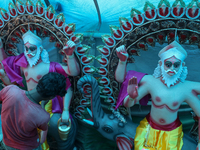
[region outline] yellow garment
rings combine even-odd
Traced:
[[[45,110],[50,114],[50,118],[51,118],[53,114],[52,111],[52,100],[48,100],[50,101],[45,105]],[[47,138],[44,143],[41,145],[42,149],[43,150],[49,150],[49,146],[47,142]]]
[[[182,146],[183,146],[183,142],[182,137],[183,139],[182,125],[171,131],[165,131],[154,129],[151,127],[146,118],[144,118],[140,123],[136,130],[136,133],[134,141],[135,150],[143,150],[141,149],[150,150],[181,150]]]
[[[45,110],[50,114],[50,118],[51,118],[53,114],[52,111],[52,100],[48,100],[50,101],[45,105]]]

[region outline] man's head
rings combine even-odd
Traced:
[[[55,97],[57,95],[61,96],[62,98],[66,93],[66,77],[63,75],[58,73],[52,72],[53,73],[49,73],[45,75],[40,79],[36,88],[37,91],[40,95],[42,97],[45,99],[47,99]]]
[[[175,84],[176,82],[180,80],[180,81],[184,82],[185,79],[187,75],[187,68],[185,67],[185,63],[184,61],[187,56],[187,53],[180,44],[175,41],[169,45],[165,47],[160,51],[158,55],[161,59],[160,59],[158,67],[156,68],[154,72],[154,76],[157,78],[161,76],[162,76],[165,83],[168,87]]]
[[[47,50],[44,50],[42,46],[42,42],[41,38],[40,38],[36,35],[30,31],[29,31],[25,33],[22,38],[23,38],[24,44],[24,51],[25,57],[26,57],[28,62],[31,67],[34,65],[36,65],[41,56],[42,61],[46,63],[49,63],[48,54],[46,51]]]

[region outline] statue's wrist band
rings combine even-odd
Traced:
[[[134,99],[129,96],[129,99],[132,101],[136,100]]]
[[[63,111],[69,111],[69,108],[63,108]]]
[[[74,54],[70,55],[65,55],[67,56],[67,60],[68,59],[74,58]]]
[[[119,60],[119,63],[122,64],[126,64],[127,61],[123,61]]]

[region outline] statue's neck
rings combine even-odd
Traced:
[[[164,81],[163,77],[160,77],[160,81],[166,86],[167,86],[165,83],[165,79]],[[176,85],[181,82],[179,81],[179,79],[177,82],[176,80],[176,83],[172,85],[169,86],[171,87]]]

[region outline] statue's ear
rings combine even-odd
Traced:
[[[159,62],[158,62],[160,66],[162,65],[162,61],[160,59]]]
[[[182,62],[182,67],[184,67],[185,66],[185,62]]]

